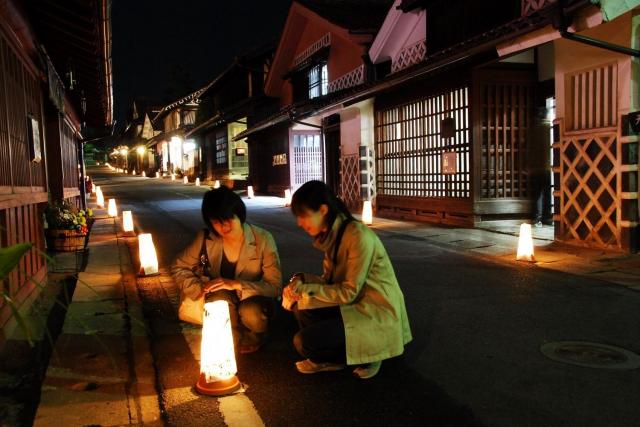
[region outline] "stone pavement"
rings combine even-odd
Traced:
[[[161,424],[158,398],[155,389],[155,374],[149,350],[149,343],[128,250],[116,233],[116,225],[113,219],[98,216],[90,235],[88,263],[85,270],[79,273],[72,301],[68,309],[62,331],[56,342],[41,390],[41,400],[34,421],[35,426],[56,426]]]

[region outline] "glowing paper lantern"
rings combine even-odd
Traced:
[[[132,175],[136,175],[136,172],[134,168],[131,173]]]
[[[189,177],[185,176],[183,178],[183,182],[184,184],[188,184],[189,183],[188,178]]]
[[[204,304],[201,350],[201,359],[200,376],[195,388],[200,394],[215,395],[221,395],[233,393],[241,387],[239,380],[235,375],[237,371],[232,333],[229,314],[229,307],[226,301],[220,300]]]
[[[213,187],[215,189],[220,188],[220,184],[219,180],[215,180]]]
[[[159,178],[160,177],[160,173],[161,172],[157,171],[155,176],[157,177],[155,178]]]
[[[534,262],[534,252],[532,236],[531,224],[522,223],[520,227],[520,232],[518,242],[517,256],[517,260],[520,260]]]
[[[96,191],[96,195],[97,199],[96,202],[98,207],[100,208],[104,208],[104,196],[99,186]]]
[[[196,186],[200,186],[200,178],[196,178],[195,185]]]
[[[174,181],[175,181],[176,176],[175,175],[173,172],[171,175],[171,180]]]
[[[151,234],[146,233],[138,235],[140,267],[139,276],[146,276],[158,274],[158,262],[156,253]]]
[[[371,201],[367,200],[368,201],[364,201],[363,205],[362,214],[362,222],[367,225],[371,225],[373,221],[373,218],[372,205]]]
[[[124,211],[122,212],[123,216],[123,231],[126,233],[133,233],[134,229],[131,211]]]
[[[248,186],[247,189],[247,194],[250,199],[254,198],[254,191],[252,186]]]
[[[142,177],[146,177],[146,171],[143,171],[142,173]]]
[[[109,199],[108,204],[108,213],[109,217],[115,217],[118,215],[117,212],[116,200],[114,199]]]
[[[286,189],[284,190],[285,206],[290,206],[291,204],[292,196],[291,191],[290,189]]]

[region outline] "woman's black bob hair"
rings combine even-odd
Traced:
[[[231,219],[236,215],[243,225],[246,219],[246,208],[244,203],[240,197],[232,190],[225,186],[219,188],[208,191],[204,194],[201,208],[202,216],[206,226],[216,235],[219,235],[212,226],[211,220],[223,221]]]
[[[337,197],[326,183],[317,180],[313,180],[305,183],[293,194],[291,204],[291,211],[296,216],[303,216],[306,210],[318,211],[322,204],[328,205],[327,223],[330,227],[339,213],[343,214],[348,218],[352,220],[354,219],[352,215],[344,204],[341,199]]]

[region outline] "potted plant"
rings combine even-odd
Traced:
[[[93,212],[89,207],[86,211],[77,209],[65,200],[61,202],[50,202],[45,209],[45,234],[48,248],[57,251],[74,251],[84,249],[90,228],[94,221]]]

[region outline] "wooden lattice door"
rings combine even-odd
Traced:
[[[359,163],[359,157],[357,153],[353,155],[346,155],[341,157],[341,198],[350,210],[357,210],[361,208],[360,187],[360,172],[358,167]]]
[[[620,145],[615,132],[603,132],[571,136],[565,135],[560,145],[561,162],[560,167],[560,209],[558,237],[563,240],[575,241],[594,246],[620,248],[621,242],[620,211],[621,213],[620,176]]]

